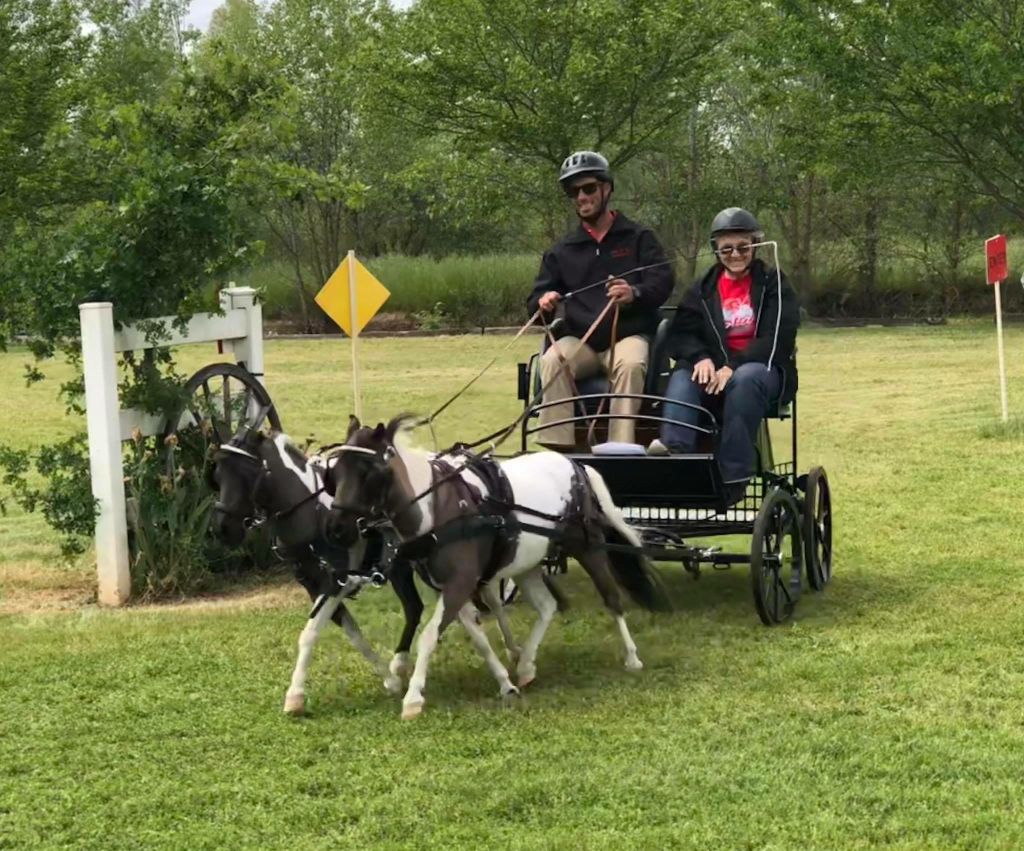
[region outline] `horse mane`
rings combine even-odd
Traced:
[[[414,445],[410,435],[420,419],[417,415],[408,412],[403,412],[392,418],[387,425],[387,433],[392,436],[391,439],[396,448],[423,451]]]

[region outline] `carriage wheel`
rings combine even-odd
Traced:
[[[767,625],[781,623],[790,617],[800,592],[803,555],[801,528],[801,514],[798,503],[792,495],[780,488],[774,488],[766,494],[754,524],[751,551],[751,578],[755,605],[762,622]]]
[[[265,388],[256,377],[241,365],[226,363],[215,363],[203,367],[186,382],[183,390],[184,400],[177,415],[169,417],[165,426],[165,436],[197,427],[218,443],[227,443],[239,430],[260,428],[266,421],[275,430],[281,430],[281,424],[275,408]]]
[[[805,555],[809,583],[814,590],[822,590],[832,577],[832,520],[830,488],[825,470],[821,467],[813,467],[808,475],[805,492],[803,528]]]

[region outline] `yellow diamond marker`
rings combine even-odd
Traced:
[[[328,316],[350,337],[358,336],[391,294],[351,253],[337,268],[315,297],[315,301]],[[355,306],[356,322],[353,329],[351,318],[353,300],[349,291],[350,272],[349,263],[354,264],[355,297],[354,302]]]

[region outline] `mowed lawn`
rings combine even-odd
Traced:
[[[620,643],[592,588],[577,568],[562,580],[574,608],[555,619],[539,657],[539,679],[518,709],[502,708],[495,685],[460,630],[452,629],[434,658],[425,715],[410,724],[338,630],[326,634],[314,658],[309,687],[310,718],[290,720],[280,710],[306,608],[301,591],[282,580],[200,601],[108,611],[92,606],[90,563],[62,567],[51,535],[38,520],[11,513],[0,528],[0,848],[483,848],[580,849],[721,848],[1019,848],[1024,846],[1024,510],[1021,477],[1024,429],[999,430],[994,329],[984,322],[938,328],[806,330],[801,333],[800,468],[824,464],[833,483],[836,576],[824,595],[804,594],[792,624],[768,630],[757,621],[745,568],[689,579],[677,566],[663,566],[678,611],[670,615],[628,614],[646,670],[633,676],[622,667]],[[376,420],[401,410],[430,411],[509,341],[501,336],[363,341],[365,409]],[[293,437],[338,438],[351,408],[347,347],[337,340],[267,343],[268,384]],[[524,340],[439,420],[439,440],[473,439],[516,414],[514,363],[536,343]],[[24,446],[75,427],[52,400],[51,387],[23,388],[19,351],[0,357],[6,408],[0,440]],[[387,590],[365,592],[352,608],[376,646],[390,648],[401,618]],[[1024,412],[1024,328],[1010,327],[1007,336],[1011,407]],[[524,635],[532,618],[516,605],[512,625]],[[205,353],[190,351],[189,365],[204,363]]]

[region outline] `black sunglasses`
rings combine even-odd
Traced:
[[[580,192],[589,197],[595,194],[598,190],[600,183],[596,181],[592,181],[578,186],[567,186],[565,190],[566,194],[571,198],[576,198]]]
[[[752,244],[742,244],[735,246],[723,246],[717,249],[717,250],[720,255],[728,257],[733,255],[734,253],[740,256],[746,256],[752,251]]]

